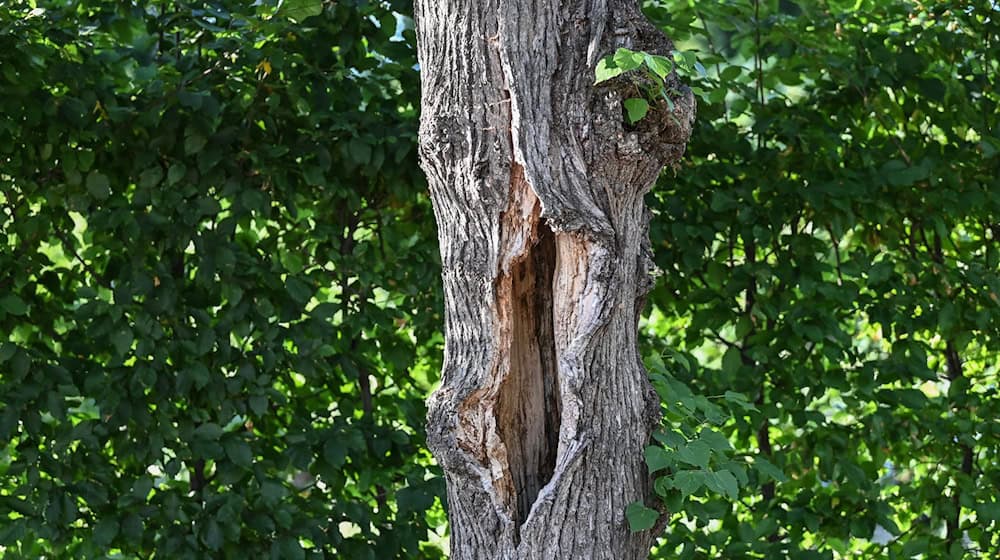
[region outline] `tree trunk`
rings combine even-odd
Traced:
[[[693,96],[672,76],[669,81],[673,102],[654,105],[645,119],[627,126],[621,104],[636,88],[625,78],[593,86],[597,60],[621,47],[668,55],[673,45],[643,18],[634,2],[614,0],[416,0],[416,15],[422,83],[421,164],[427,174],[438,223],[446,306],[446,353],[442,385],[429,402],[428,443],[446,475],[453,559],[630,559],[647,557],[654,533],[630,533],[624,513],[629,502],[649,499],[651,489],[642,451],[659,418],[657,397],[649,385],[637,348],[637,323],[651,280],[647,211],[642,200],[665,164],[675,163],[682,156],[694,113]]]

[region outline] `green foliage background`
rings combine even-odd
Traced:
[[[419,82],[409,1],[219,1],[121,2],[41,0],[0,4],[0,555],[4,558],[437,558],[444,555],[443,483],[423,443],[424,400],[440,370],[441,307],[433,216],[415,155]],[[670,520],[655,557],[697,558],[992,558],[1000,554],[998,355],[1000,351],[1000,143],[997,83],[1000,35],[996,4],[896,0],[695,2],[646,1],[646,11],[705,72],[687,77],[701,97],[697,129],[679,173],[667,172],[649,199],[655,214],[651,235],[662,274],[642,328],[654,383],[664,400],[665,426],[645,454]]]
[[[657,488],[675,508],[660,558],[914,558],[996,558],[1000,553],[998,368],[1000,363],[1000,145],[997,80],[1000,55],[1000,7],[991,2],[827,1],[755,1],[747,2],[647,2],[648,14],[675,37],[678,49],[695,52],[707,71],[690,79],[703,99],[684,167],[654,190],[652,234],[662,275],[645,329],[653,346],[666,351],[667,371],[702,396],[743,393],[756,409],[735,408],[731,419],[717,427],[751,468],[738,501],[702,490],[682,501],[692,486],[658,481]]]
[[[50,2],[0,6],[0,172],[2,241],[0,295],[0,541],[5,558],[86,557],[229,558],[411,558],[440,556],[427,531],[443,524],[441,479],[423,445],[423,399],[436,379],[440,352],[439,276],[432,214],[414,157],[418,91],[413,32],[393,13],[410,7],[342,1],[296,23],[269,2]]]

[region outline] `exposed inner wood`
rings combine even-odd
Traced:
[[[525,520],[540,490],[553,476],[559,442],[560,400],[553,323],[553,277],[556,261],[555,235],[540,219],[540,204],[515,165],[510,205],[504,215],[504,248],[509,259],[500,276],[498,292],[502,333],[508,344],[505,354],[506,362],[500,369],[504,373],[494,411],[498,433],[504,445],[509,479],[513,486],[509,504],[515,528]]]
[[[496,410],[498,427],[506,448],[508,462],[515,489],[515,521],[517,525],[525,520],[536,497],[553,473],[558,445],[560,410],[552,321],[552,277],[555,255],[554,235],[542,224],[539,238],[527,257],[516,264],[511,271],[512,288],[511,339],[509,371],[502,384]]]

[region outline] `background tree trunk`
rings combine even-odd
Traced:
[[[668,55],[673,45],[644,19],[634,2],[623,0],[417,0],[416,11],[422,81],[421,160],[429,182],[438,223],[446,304],[446,352],[442,386],[430,399],[427,440],[447,476],[452,558],[626,559],[647,557],[653,533],[630,534],[624,514],[627,504],[651,495],[642,450],[658,420],[658,401],[646,378],[637,348],[637,320],[651,283],[645,195],[664,165],[676,162],[683,154],[694,112],[693,96],[672,77],[673,109],[662,102],[634,127],[625,124],[621,103],[635,89],[625,78],[593,87],[596,62],[619,47]]]

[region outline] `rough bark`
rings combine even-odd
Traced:
[[[650,497],[650,483],[641,452],[658,420],[658,405],[637,350],[637,320],[651,283],[647,212],[642,199],[663,167],[682,156],[695,110],[691,93],[672,77],[673,108],[662,102],[634,127],[625,124],[621,103],[632,88],[624,78],[594,87],[594,69],[598,60],[621,46],[666,55],[673,45],[644,19],[633,1],[613,0],[417,0],[416,12],[422,82],[421,159],[429,184],[438,223],[446,304],[446,349],[442,384],[429,401],[428,442],[446,475],[453,559],[626,559],[647,557],[654,534],[629,532],[624,513],[627,504]]]

